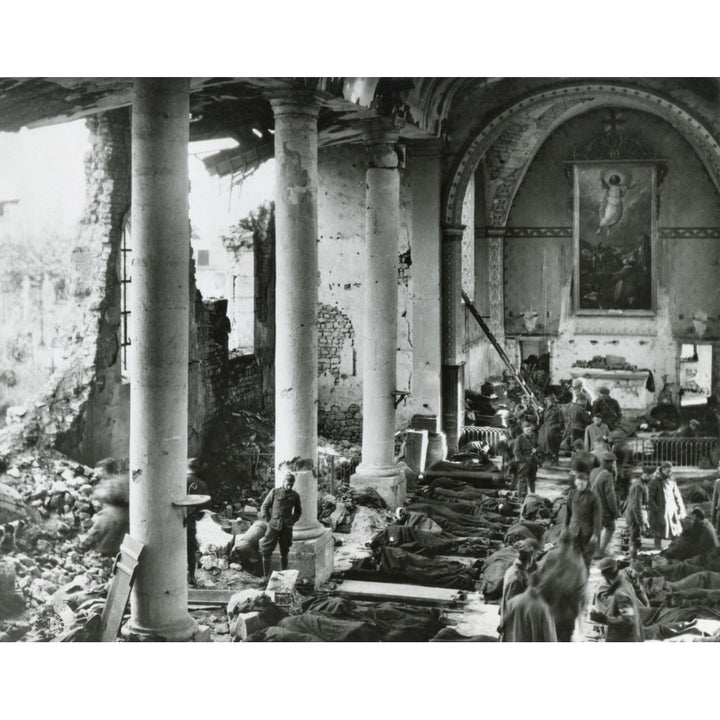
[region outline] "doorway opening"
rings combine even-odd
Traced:
[[[679,369],[679,395],[681,407],[700,405],[705,405],[712,392],[712,367],[713,349],[711,344],[685,343],[681,345]]]

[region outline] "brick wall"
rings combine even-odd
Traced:
[[[350,318],[337,307],[320,303],[317,322],[318,332],[318,369],[319,375],[326,372],[334,377],[337,383],[342,375],[355,375],[355,332]]]
[[[261,393],[259,369],[254,355],[231,355],[228,362],[228,369],[227,380],[228,384],[224,402],[224,407],[228,410],[258,410],[261,399]]]
[[[318,372],[323,383],[338,387],[343,379],[357,378],[357,360],[355,342],[355,332],[351,319],[336,306],[321,303],[318,312]],[[344,408],[335,401],[318,407],[318,431],[320,435],[335,440],[361,441],[362,419],[360,404],[352,402]]]

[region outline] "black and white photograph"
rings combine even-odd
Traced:
[[[532,75],[528,57],[506,75],[484,74],[482,58],[448,73],[387,72],[364,76],[309,74],[287,58],[264,73],[242,72],[243,63],[189,61],[160,73],[137,62],[108,73],[85,61],[86,74],[53,75],[52,57],[0,77],[0,653],[10,662],[15,648],[90,665],[102,656],[121,663],[105,680],[119,680],[126,712],[132,712],[132,683],[152,674],[154,663],[189,662],[161,682],[175,696],[196,682],[209,693],[215,663],[242,677],[243,662],[266,671],[270,685],[255,687],[274,706],[284,668],[297,667],[321,704],[324,681],[369,699],[398,663],[410,672],[382,692],[416,695],[428,669],[495,666],[548,675],[562,692],[564,670],[594,656],[608,679],[648,655],[602,656],[617,641],[656,650],[672,665],[720,641],[720,81],[708,73],[593,73]],[[333,71],[364,66],[327,57],[312,66]],[[413,37],[407,28],[392,25],[398,48]],[[219,18],[214,16],[196,30],[206,35]],[[530,644],[546,642],[547,663]],[[251,24],[240,36],[271,29]]]

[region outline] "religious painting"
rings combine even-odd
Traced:
[[[653,162],[639,161],[588,161],[574,163],[574,229],[575,251],[574,302],[576,312],[583,314],[651,314],[654,310],[654,262],[656,227],[656,166]]]

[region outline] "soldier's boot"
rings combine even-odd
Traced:
[[[262,559],[263,565],[263,578],[266,582],[270,579],[271,571],[271,563],[272,555],[263,555]]]
[[[287,570],[288,568],[288,556],[289,555],[285,554],[281,556],[281,569],[283,570]]]
[[[598,550],[601,556],[605,556],[607,552],[609,546],[614,534],[614,530],[611,530],[607,528],[603,528],[601,532],[600,544]]]

